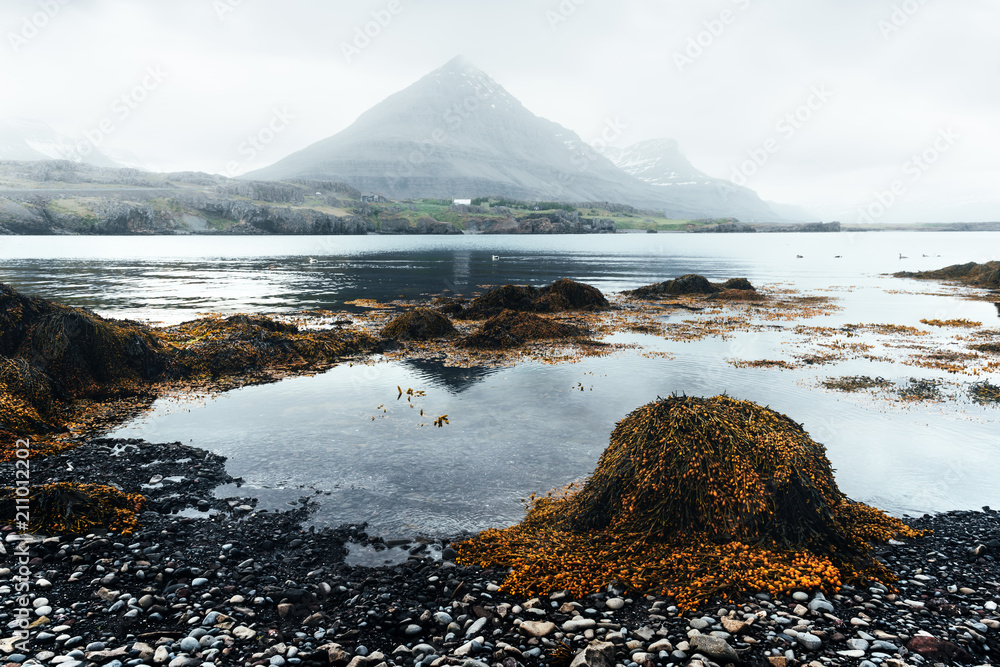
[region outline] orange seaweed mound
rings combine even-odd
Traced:
[[[922,534],[876,509],[850,500],[837,488],[824,448],[788,417],[752,403],[723,396],[708,398],[674,397],[659,400],[635,410],[618,424],[590,479],[581,487],[573,486],[532,500],[523,523],[503,530],[490,529],[456,546],[461,563],[511,567],[503,588],[513,594],[536,595],[562,589],[581,597],[617,582],[632,590],[673,596],[682,608],[693,609],[715,595],[729,597],[758,591],[783,592],[805,589],[835,590],[844,582],[873,578],[890,583],[894,576],[874,558],[871,543]]]
[[[100,528],[125,535],[130,534],[139,526],[136,514],[142,510],[145,500],[141,495],[124,493],[112,487],[98,484],[82,484],[66,482],[58,482],[31,487],[29,510],[30,522],[28,527],[31,532],[54,535],[67,534],[86,534]],[[5,516],[15,516],[15,495],[14,489],[2,489],[0,493],[0,508]]]

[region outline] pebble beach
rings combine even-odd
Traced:
[[[319,529],[308,526],[310,498],[285,511],[256,511],[252,498],[216,498],[213,489],[231,480],[221,456],[179,444],[155,444],[137,440],[91,440],[76,448],[31,462],[34,484],[86,478],[113,482],[127,493],[142,493],[148,500],[132,535],[36,536],[28,539],[28,591],[20,590],[16,550],[25,548],[13,526],[3,526],[3,552],[0,556],[0,619],[5,627],[0,653],[4,665],[120,666],[339,665],[350,667],[534,666],[647,667],[739,665],[897,667],[928,664],[990,665],[1000,657],[1000,570],[1000,514],[990,508],[907,519],[913,527],[934,531],[928,537],[881,545],[877,554],[900,579],[895,585],[845,586],[836,592],[798,591],[788,597],[757,593],[733,600],[714,599],[696,611],[681,612],[668,597],[639,595],[612,587],[577,600],[562,592],[528,599],[506,595],[501,588],[507,572],[456,565],[450,539],[384,540],[358,524]],[[31,626],[26,642],[12,635],[26,612]],[[348,551],[367,554],[366,565],[348,564]],[[13,470],[4,468],[2,484],[12,485]]]

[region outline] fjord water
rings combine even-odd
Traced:
[[[850,496],[902,515],[1000,504],[1000,409],[961,400],[939,403],[907,403],[828,391],[818,385],[824,377],[863,374],[901,381],[911,377],[966,382],[973,380],[915,366],[857,360],[793,370],[734,368],[731,359],[785,358],[802,340],[789,333],[786,329],[680,343],[638,334],[616,334],[609,342],[641,344],[645,348],[559,365],[524,363],[512,368],[451,369],[434,360],[343,364],[323,374],[246,388],[195,402],[158,401],[149,415],[117,429],[110,435],[189,443],[229,456],[228,471],[245,479],[242,488],[222,488],[223,494],[258,496],[261,507],[280,507],[308,494],[320,504],[313,521],[322,524],[369,521],[372,531],[387,535],[446,535],[513,523],[522,516],[521,498],[582,478],[592,470],[616,422],[637,406],[674,392],[708,396],[723,393],[767,405],[794,418],[827,447],[841,487]],[[450,291],[468,294],[485,286],[514,282],[541,285],[568,276],[612,293],[696,271],[716,280],[745,275],[755,284],[777,284],[835,298],[843,310],[804,322],[812,326],[838,326],[848,323],[888,323],[918,326],[920,318],[968,318],[995,329],[1000,320],[993,304],[957,299],[935,284],[890,278],[886,273],[997,259],[1000,236],[987,233],[846,233],[828,234],[542,236],[382,237],[7,237],[0,241],[0,280],[27,292],[112,316],[175,323],[209,312],[292,312],[320,308],[337,310],[353,299],[409,299]],[[396,385],[426,392],[411,403],[397,397]],[[958,349],[945,332],[934,331],[943,346]],[[446,413],[451,423],[438,429],[429,422]],[[648,350],[669,352],[674,358],[642,356]],[[691,317],[674,312],[667,322]]]

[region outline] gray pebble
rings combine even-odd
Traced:
[[[190,653],[195,653],[201,649],[201,645],[197,638],[189,636],[180,640],[180,649],[185,652]]]

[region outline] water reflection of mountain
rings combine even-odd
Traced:
[[[445,366],[442,360],[430,359],[410,359],[403,361],[404,365],[414,370],[417,375],[438,386],[443,387],[455,394],[462,392],[491,375],[498,372],[498,368],[479,366],[465,368]]]

